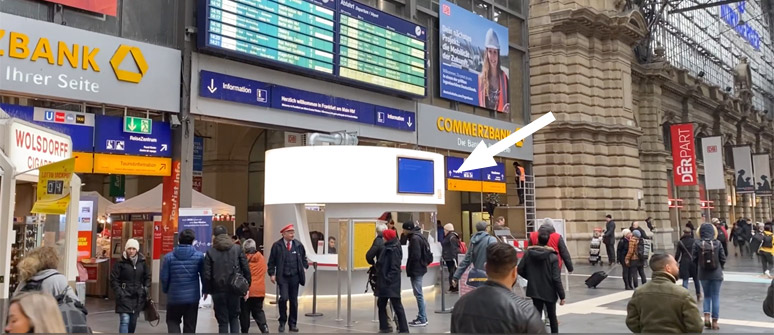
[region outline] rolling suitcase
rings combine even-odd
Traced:
[[[617,265],[616,265],[606,272],[607,271],[598,271],[594,273],[589,277],[585,280],[585,283],[588,288],[596,288],[602,281],[606,279],[611,271],[617,267]]]

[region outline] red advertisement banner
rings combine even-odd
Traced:
[[[673,165],[674,181],[676,186],[688,186],[697,185],[697,179],[695,146],[693,128],[693,124],[679,124],[671,125],[671,138],[673,161]]]
[[[155,221],[154,224],[153,250],[153,259],[156,260],[160,259],[162,247],[162,223],[159,221]]]
[[[92,231],[78,231],[78,260],[86,259],[91,258],[92,254],[91,255],[92,245]]]
[[[111,233],[111,237],[121,239],[123,235],[123,222],[113,222],[112,225]]]
[[[171,176],[163,177],[162,206],[162,219],[161,223],[162,237],[162,246],[161,253],[164,254],[172,251],[174,246],[174,235],[177,230],[178,222],[177,218],[178,214],[180,194],[180,183],[181,167],[179,161],[173,161],[172,166],[172,171]]]
[[[46,1],[56,3],[66,6],[81,9],[87,11],[99,13],[112,16],[117,16],[117,0],[43,0]]]
[[[144,237],[145,231],[145,223],[141,221],[136,221],[132,223],[132,238],[137,239],[141,239]]]

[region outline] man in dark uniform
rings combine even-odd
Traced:
[[[291,332],[298,332],[297,323],[299,285],[305,285],[305,270],[308,269],[308,263],[303,245],[294,239],[295,231],[292,223],[281,229],[282,238],[272,245],[267,271],[271,278],[272,283],[278,284],[280,296],[278,303],[280,312],[279,325],[279,332],[284,333],[286,321],[287,322]],[[287,305],[288,299],[290,302],[290,316],[287,315]]]

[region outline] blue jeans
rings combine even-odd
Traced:
[[[711,313],[711,317],[714,319],[718,319],[720,306],[719,302],[720,296],[720,290],[723,280],[701,280],[701,282],[705,296],[704,304],[703,309],[704,313]]]
[[[423,276],[419,276],[417,277],[411,277],[411,282],[414,295],[417,301],[418,309],[418,320],[420,321],[427,322],[427,317],[425,307],[425,303],[424,301],[422,288]]]
[[[120,318],[119,333],[135,333],[136,326],[138,317],[138,314],[126,313],[120,313],[119,316]]]
[[[691,277],[689,276],[691,275],[681,278],[683,280],[682,282],[682,286],[687,289],[689,288],[689,281]],[[693,277],[694,281],[695,290],[697,295],[701,293],[700,285],[700,281],[696,280],[695,276],[694,279]]]

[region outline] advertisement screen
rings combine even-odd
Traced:
[[[406,158],[401,158],[398,158],[398,193],[430,194],[434,194],[434,162],[429,160]]]
[[[507,28],[477,15],[447,1],[440,1],[441,10],[439,14],[440,36],[440,97],[505,113],[510,112],[509,88],[509,46],[509,37]]]

